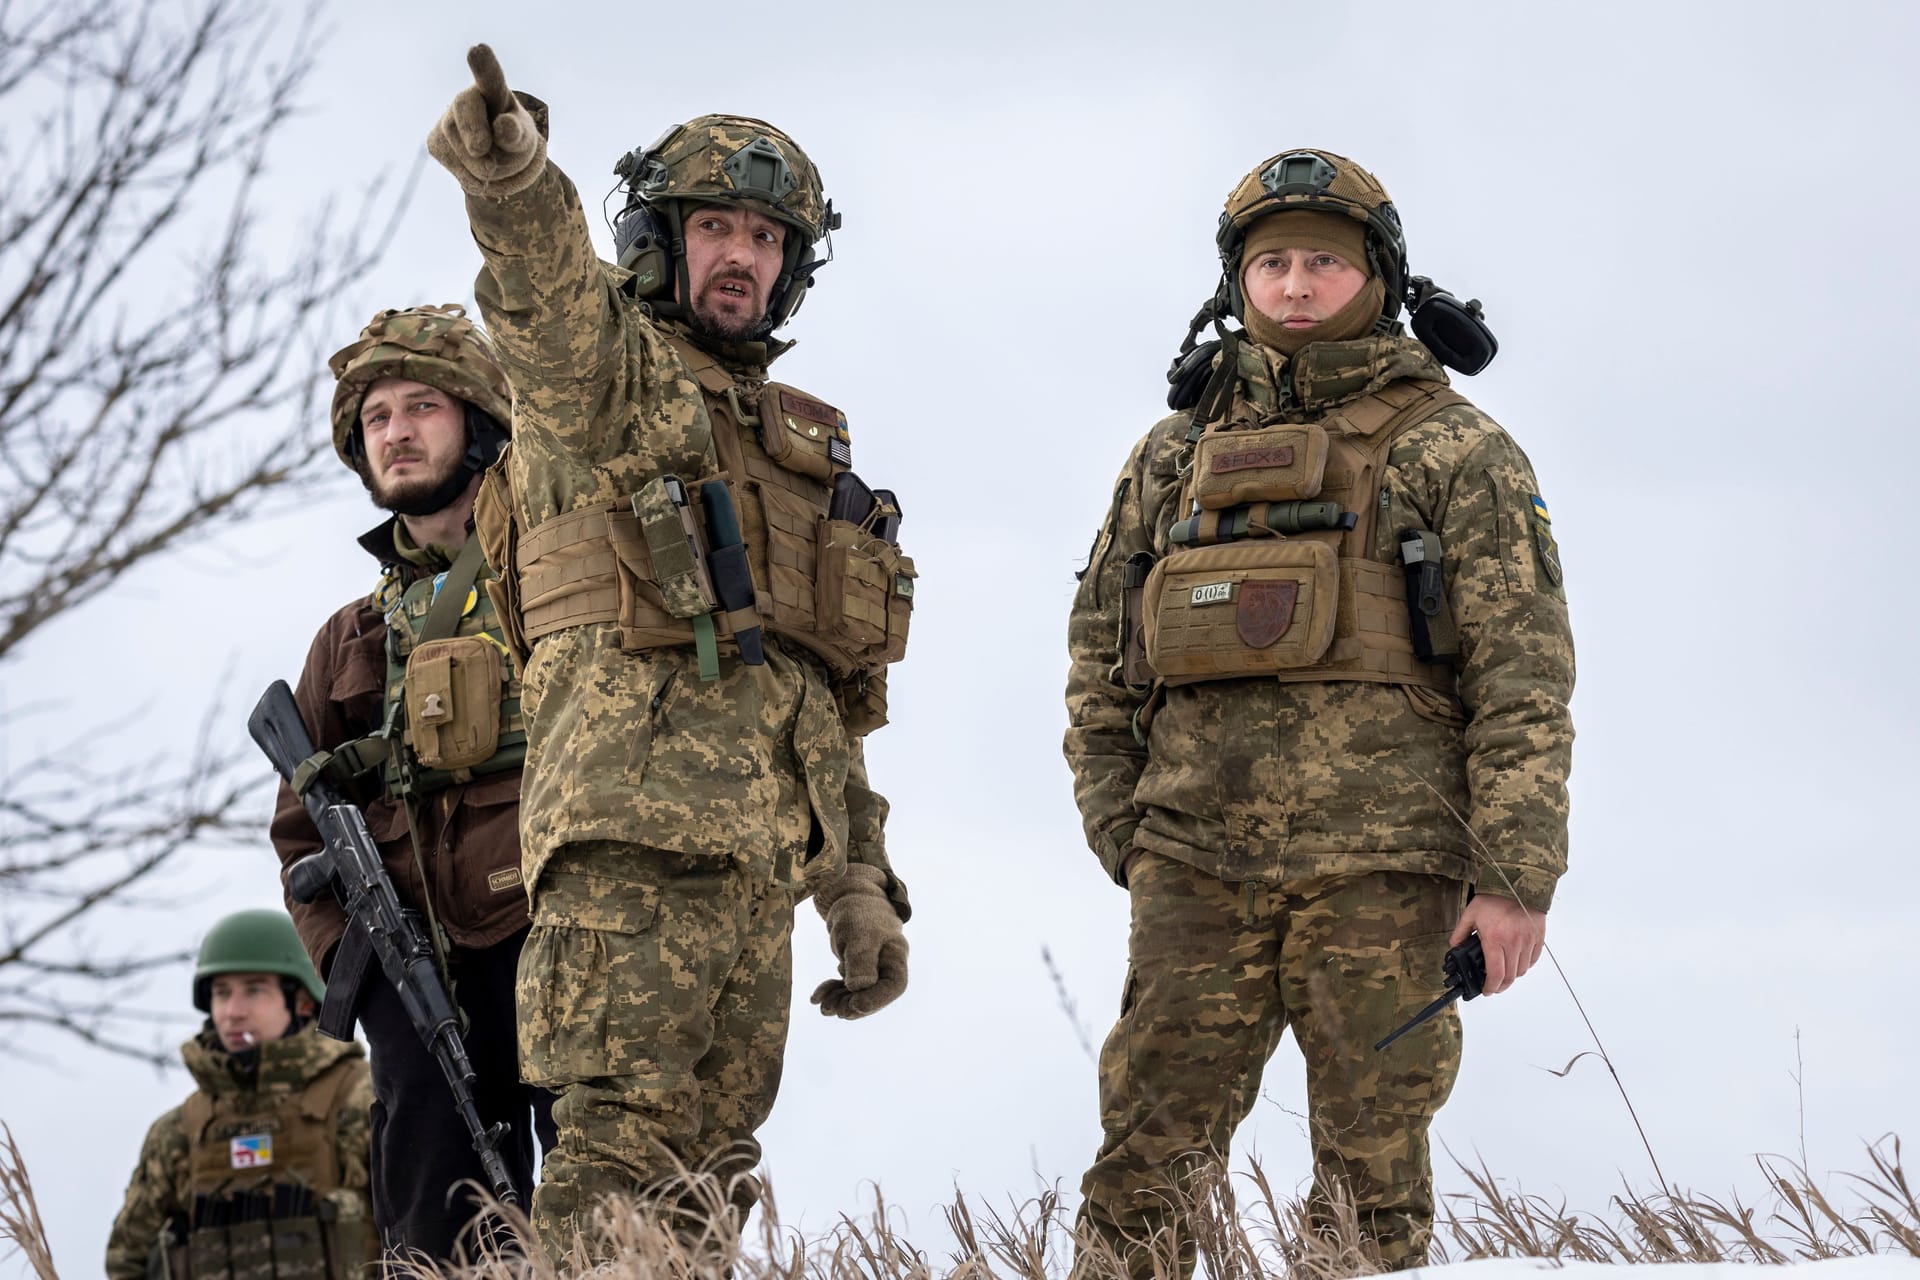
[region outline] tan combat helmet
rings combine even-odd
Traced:
[[[1231,316],[1243,320],[1245,303],[1240,278],[1240,255],[1248,228],[1262,217],[1288,209],[1312,209],[1345,214],[1364,224],[1369,264],[1386,286],[1381,321],[1392,321],[1399,313],[1406,291],[1406,247],[1399,216],[1383,186],[1369,171],[1343,156],[1320,150],[1294,150],[1271,157],[1244,177],[1228,196],[1216,236]]]
[[[372,319],[355,342],[331,355],[328,364],[337,381],[332,403],[332,439],[337,454],[346,465],[359,472],[362,453],[359,412],[368,387],[383,377],[402,377],[432,386],[468,404],[469,467],[478,471],[491,463],[510,428],[512,391],[489,340],[458,304],[383,310]],[[487,420],[477,423],[474,410]]]
[[[842,224],[811,161],[789,136],[762,120],[728,115],[704,115],[670,129],[651,145],[625,154],[614,168],[628,190],[628,202],[613,224],[619,265],[636,273],[631,288],[662,314],[678,316],[685,310],[674,298],[688,296],[683,246],[685,212],[709,204],[742,206],[786,223],[796,233],[787,235],[782,270],[771,291],[762,335],[782,325],[797,310],[814,274],[828,259],[816,259],[814,246]]]

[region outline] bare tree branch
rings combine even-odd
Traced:
[[[262,198],[272,160],[311,83],[319,42],[313,6],[291,26],[276,25],[273,8],[232,0],[0,0],[0,293],[0,667],[19,662],[42,627],[83,607],[135,569],[317,484],[330,443],[315,427],[327,385],[322,353],[390,239],[419,167],[386,199],[367,194],[349,214],[322,200],[297,221],[273,214]],[[138,1034],[149,1013],[137,1005],[143,979],[183,958],[102,944],[126,911],[151,910],[189,850],[230,839],[252,824],[242,808],[266,779],[236,732],[204,732],[197,748],[113,768],[112,736],[86,731],[0,775],[0,1021],[58,1030],[107,1051],[158,1060]],[[20,708],[0,707],[0,731],[11,737],[25,722]],[[44,729],[59,712],[40,703],[27,716]],[[27,1054],[16,1035],[0,1054]]]

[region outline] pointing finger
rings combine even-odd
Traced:
[[[511,111],[515,104],[499,61],[489,45],[482,43],[471,47],[467,56],[468,64],[474,78],[474,82],[483,95],[490,114],[497,116]]]

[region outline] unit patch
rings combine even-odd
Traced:
[[[1249,580],[1242,583],[1239,603],[1236,615],[1236,631],[1243,642],[1252,648],[1267,648],[1286,634],[1293,620],[1300,583],[1296,580],[1268,581]]]
[[[1553,535],[1547,506],[1539,495],[1529,495],[1535,546],[1542,571],[1553,586],[1558,587],[1563,586],[1563,569],[1558,553],[1557,543]]]
[[[269,1133],[236,1136],[230,1140],[230,1166],[237,1169],[262,1167],[273,1164],[272,1137]]]
[[[1234,584],[1230,581],[1198,585],[1192,588],[1190,602],[1191,606],[1198,606],[1232,601]]]

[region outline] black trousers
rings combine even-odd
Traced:
[[[440,1263],[452,1260],[459,1248],[473,1255],[476,1242],[465,1228],[480,1208],[468,1181],[485,1187],[486,1179],[443,1072],[421,1042],[392,986],[375,965],[367,977],[357,1012],[369,1049],[375,1099],[371,1120],[371,1185],[374,1215],[387,1251],[417,1251]],[[551,1113],[553,1094],[520,1081],[514,1001],[517,961],[527,930],[481,950],[454,949],[449,957],[457,1002],[469,1021],[464,1040],[476,1074],[474,1097],[483,1124],[507,1126],[502,1155],[523,1209],[530,1206],[535,1171],[534,1136],[545,1151],[556,1143]]]

